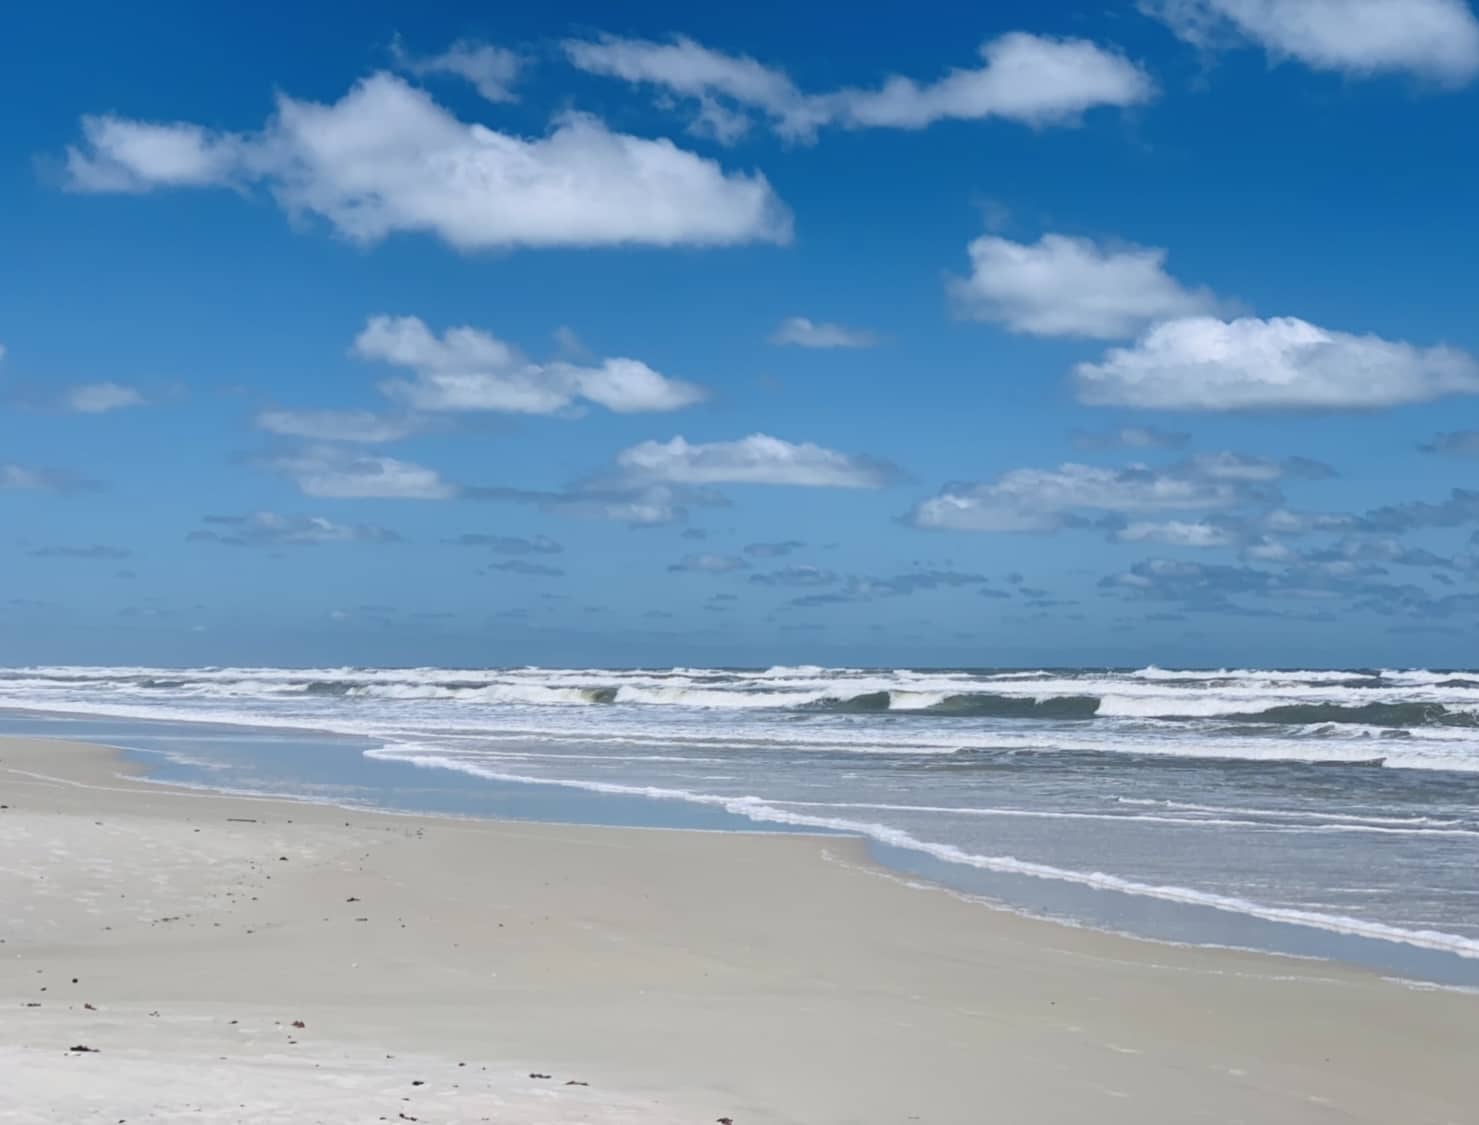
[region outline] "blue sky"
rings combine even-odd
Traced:
[[[0,45],[0,94],[11,107],[0,165],[0,553],[0,660],[7,662],[286,663],[1470,664],[1479,608],[1479,223],[1479,20],[1464,0],[1149,0],[1145,3],[837,8],[610,6],[314,5],[306,16],[161,3],[147,23],[113,5],[32,7]]]

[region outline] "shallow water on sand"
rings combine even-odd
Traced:
[[[1479,984],[1479,674],[1430,672],[924,672],[804,669],[615,671],[25,669],[0,672],[0,706],[18,709],[3,729],[53,733],[149,750],[160,779],[427,811],[670,827],[847,831],[871,839],[888,865],[1035,912],[1172,940],[1248,946],[1369,963],[1427,979]]]

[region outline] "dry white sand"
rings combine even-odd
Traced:
[[[111,750],[56,742],[0,739],[0,1001],[0,1122],[549,1123],[928,1123],[1366,1122],[1396,1125],[1479,1121],[1479,996],[1411,987],[1329,964],[1140,942],[1028,920],[882,875],[853,840],[570,827],[403,817],[171,789],[137,780]]]

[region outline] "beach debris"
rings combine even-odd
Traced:
[[[40,1002],[27,1002],[24,1006],[28,1008],[39,1008],[42,1006]]]
[[[411,1085],[416,1088],[425,1084],[424,1080],[412,1080]]]
[[[99,1053],[99,1049],[79,1043],[68,1048],[69,1052],[80,1053]]]
[[[89,1002],[85,1002],[83,1006],[85,1010],[94,1011],[96,1010],[95,1006]]]
[[[552,1076],[548,1074],[532,1072],[528,1075],[531,1079],[546,1080],[550,1079]]]
[[[225,819],[229,822],[248,823],[257,823],[256,818],[234,817],[228,817]]]
[[[578,1080],[569,1080],[564,1084],[567,1086],[571,1086],[588,1087],[590,1082]]]
[[[409,1115],[401,1111],[398,1115],[400,1119],[408,1121],[416,1121],[419,1119],[413,1115]]]
[[[306,1026],[305,1022],[300,1019],[291,1021],[291,1026],[298,1029],[304,1029]]]
[[[717,1125],[733,1125],[733,1119],[728,1117],[721,1117],[716,1119]]]
[[[359,897],[355,896],[350,896],[344,900],[348,903],[352,903],[361,901]]]
[[[278,857],[278,861],[287,861],[289,857],[282,855]]]

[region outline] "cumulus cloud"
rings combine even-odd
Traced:
[[[801,316],[793,316],[784,319],[770,337],[771,343],[817,349],[853,349],[873,347],[877,341],[876,336],[870,331],[851,328],[834,323],[816,322]]]
[[[399,68],[416,76],[447,75],[463,79],[472,85],[482,97],[491,102],[500,103],[517,100],[513,89],[526,60],[514,50],[468,39],[459,40],[438,55],[414,55],[397,39],[392,45],[392,53]]]
[[[1076,448],[1086,450],[1133,449],[1182,449],[1190,442],[1190,435],[1183,432],[1164,431],[1154,427],[1142,426],[1127,426],[1104,432],[1072,431],[1071,440]]]
[[[1102,106],[1129,107],[1151,100],[1155,85],[1142,69],[1120,54],[1083,39],[1059,39],[1017,32],[1003,35],[980,46],[981,67],[953,70],[935,82],[921,84],[904,77],[890,76],[876,90],[844,90],[832,96],[843,125],[920,128],[941,120],[999,117],[1037,127],[1074,122],[1088,109]]]
[[[1208,548],[1229,546],[1236,541],[1236,536],[1227,528],[1205,521],[1186,521],[1172,520],[1163,522],[1147,521],[1137,521],[1129,523],[1114,532],[1113,538],[1120,542],[1161,544],[1169,546],[1196,548]]]
[[[260,458],[260,463],[294,481],[304,495],[322,498],[349,499],[446,499],[458,494],[457,486],[443,480],[435,470],[392,458],[362,454],[339,446],[310,445],[301,449]]]
[[[27,552],[30,556],[40,558],[63,558],[70,559],[116,561],[131,557],[132,553],[130,549],[98,544],[87,546],[58,545],[37,547]]]
[[[604,35],[596,40],[567,40],[563,46],[570,63],[584,71],[629,82],[655,86],[670,94],[693,99],[698,107],[694,130],[732,143],[749,128],[748,113],[725,107],[724,102],[766,113],[786,135],[810,135],[820,123],[807,98],[783,72],[748,57],[712,50],[683,35],[664,42]]]
[[[420,427],[417,420],[407,416],[389,416],[366,410],[267,410],[259,413],[255,420],[258,428],[277,435],[320,441],[372,444],[396,441],[413,433]]]
[[[1363,409],[1427,401],[1447,395],[1479,393],[1479,360],[1460,350],[1444,346],[1428,347],[1325,329],[1295,318],[1221,320],[1213,317],[1190,317],[1153,325],[1133,346],[1110,349],[1101,361],[1080,363],[1075,369],[1079,399],[1087,404],[1187,410],[1294,409]]]
[[[1014,32],[982,44],[979,66],[953,69],[931,82],[893,74],[870,88],[849,87],[821,93],[804,93],[783,71],[747,57],[713,50],[683,36],[663,42],[612,36],[565,42],[566,57],[583,71],[655,87],[666,96],[687,99],[695,109],[693,128],[728,143],[743,135],[756,115],[764,117],[782,137],[810,141],[821,127],[920,129],[939,121],[999,118],[1037,127],[1072,124],[1091,108],[1140,105],[1154,97],[1154,83],[1140,67],[1117,52],[1082,39],[1064,39]]]
[[[236,134],[216,133],[201,126],[184,122],[160,123],[130,120],[110,115],[91,115],[81,118],[82,144],[68,147],[66,159],[67,185],[71,190],[88,193],[143,193],[158,188],[237,187],[246,179],[251,147],[246,138]]]
[[[1068,462],[1055,469],[1014,469],[986,482],[950,483],[936,496],[919,503],[905,518],[907,523],[922,529],[1015,532],[1046,532],[1084,521],[1075,513],[1090,512],[1131,513],[1227,509],[1247,502],[1254,487],[1248,479],[1207,473],[1195,462],[1161,470],[1147,467],[1105,468]]]
[[[1229,451],[1197,454],[1183,463],[1184,469],[1198,476],[1216,480],[1251,482],[1271,482],[1288,478],[1320,480],[1338,475],[1329,465],[1305,457],[1291,457],[1277,460],[1240,454]]]
[[[1479,75],[1479,24],[1465,0],[1142,0],[1141,8],[1164,20],[1180,38],[1200,47],[1213,48],[1251,42],[1262,46],[1275,60],[1296,59],[1312,67],[1360,77],[1384,73],[1405,73],[1447,85],[1461,85]]]
[[[648,441],[622,451],[616,458],[616,478],[630,482],[690,485],[755,484],[850,488],[879,488],[897,477],[897,470],[886,462],[866,456],[845,454],[810,443],[795,443],[758,433],[733,442],[690,443],[680,435],[666,442]]]
[[[244,515],[206,515],[202,521],[207,527],[194,530],[187,535],[187,541],[246,547],[311,546],[334,543],[396,543],[402,539],[397,533],[386,528],[363,524],[341,524],[320,516],[290,516],[267,511],[260,511]]]
[[[972,266],[970,277],[952,279],[947,288],[960,315],[1003,324],[1013,331],[1035,335],[1113,339],[1131,336],[1152,322],[1214,311],[1218,303],[1207,289],[1188,290],[1165,271],[1165,250],[1130,245],[1105,247],[1089,239],[1049,233],[1030,245],[991,235],[979,237],[967,246]]]
[[[466,326],[450,328],[438,336],[418,317],[372,316],[352,345],[357,356],[410,370],[413,378],[390,380],[382,386],[386,393],[421,411],[491,411],[533,414],[556,413],[579,401],[595,403],[618,413],[674,411],[702,400],[706,392],[693,384],[661,375],[639,360],[613,357],[594,365],[581,365],[559,360],[542,363],[527,360],[512,346],[482,330]]]
[[[544,491],[492,486],[464,486],[458,493],[466,498],[533,504],[545,511],[563,515],[620,522],[632,527],[654,527],[687,521],[691,508],[726,508],[730,501],[714,487],[726,484],[756,484],[805,487],[878,488],[894,479],[898,470],[877,459],[840,453],[809,443],[793,443],[759,434],[731,442],[691,443],[679,436],[666,442],[648,441],[621,451],[610,467],[563,490]],[[760,545],[751,555],[765,558],[767,549],[781,555],[790,543]]]
[[[392,74],[377,73],[357,83],[338,103],[324,104],[278,95],[275,115],[257,133],[220,132],[187,122],[142,122],[110,115],[85,116],[81,141],[66,151],[67,187],[86,193],[142,193],[164,188],[224,187],[242,191],[261,184],[291,217],[316,216],[349,241],[370,246],[397,232],[430,233],[461,252],[517,247],[644,245],[727,245],[757,241],[785,243],[791,238],[791,216],[762,175],[735,173],[670,143],[612,132],[593,117],[567,113],[545,136],[527,139],[460,121],[421,90]]]
[[[732,572],[749,568],[749,564],[743,557],[711,553],[689,554],[678,562],[668,566],[668,571],[678,573],[686,572],[715,574]]]

